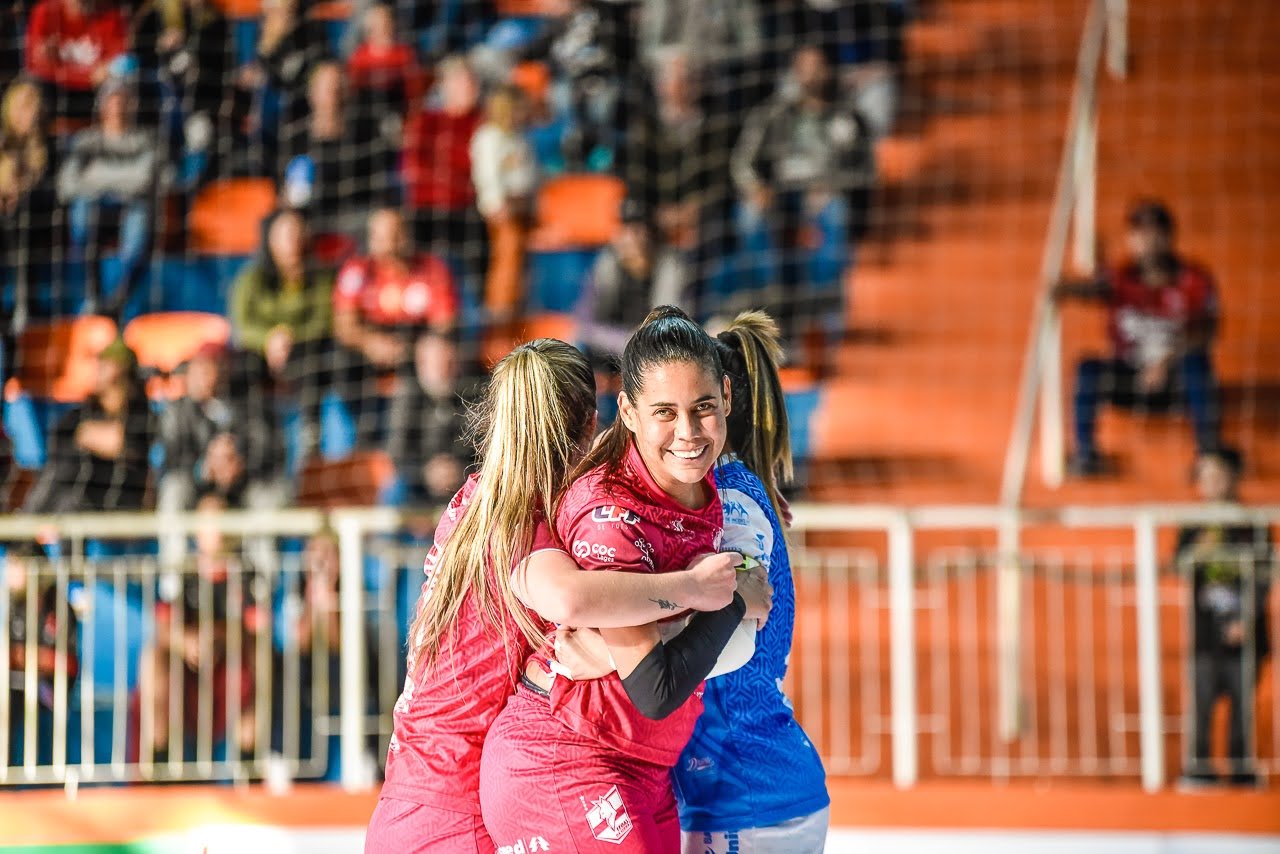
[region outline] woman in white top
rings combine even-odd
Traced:
[[[519,308],[520,298],[519,288],[528,223],[528,215],[537,179],[537,165],[532,149],[524,137],[525,105],[522,90],[510,84],[499,87],[490,95],[486,105],[487,121],[474,133],[470,149],[473,180],[476,190],[478,208],[488,224],[490,234],[491,256],[485,287],[485,305],[492,316],[503,317],[511,315]]]

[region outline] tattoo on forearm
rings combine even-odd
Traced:
[[[657,598],[651,598],[650,601],[656,604],[661,609],[667,611],[674,611],[683,610],[682,606],[668,600]]]

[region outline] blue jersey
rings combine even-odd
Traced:
[[[703,711],[690,742],[673,770],[673,783],[684,831],[714,832],[766,827],[816,812],[830,805],[824,770],[816,750],[795,719],[791,704],[782,690],[793,636],[796,605],[795,589],[781,526],[761,480],[734,457],[716,469],[717,485],[724,508],[724,550],[737,550],[766,566],[774,592],[773,608],[764,629],[756,635],[756,653],[742,669],[706,681]]]

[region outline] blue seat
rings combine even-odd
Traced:
[[[572,312],[581,292],[584,281],[594,263],[597,253],[596,249],[569,249],[552,251],[533,251],[528,254],[528,310],[533,313],[544,312]]]
[[[811,424],[813,415],[818,407],[821,395],[821,386],[814,387],[785,394],[786,405],[790,427],[790,433],[793,456],[798,461],[808,460],[811,453]]]

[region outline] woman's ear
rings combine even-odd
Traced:
[[[732,412],[731,387],[731,383],[729,378],[726,374],[722,380],[724,404],[724,408],[726,417]]]
[[[623,391],[618,393],[618,401],[619,415],[625,427],[633,433],[638,433],[638,420],[635,408],[631,403],[625,392]]]

